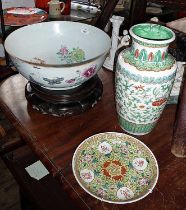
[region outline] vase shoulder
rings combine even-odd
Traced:
[[[160,51],[156,51],[156,52],[144,49],[140,50],[134,50],[133,47],[129,47],[131,48],[126,49],[121,52],[119,56],[119,60],[121,65],[126,64],[128,64],[135,67],[137,70],[142,71],[152,71],[156,72],[168,70],[172,69],[173,67],[176,63],[176,61],[172,55],[168,53],[163,53]]]

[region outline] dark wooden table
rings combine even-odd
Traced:
[[[160,173],[158,182],[153,192],[143,199],[135,203],[124,205],[115,205],[99,201],[88,194],[79,186],[74,177],[71,164],[73,154],[78,145],[86,138],[97,133],[110,131],[119,132],[125,132],[119,126],[115,107],[113,78],[113,72],[109,72],[105,70],[101,70],[99,76],[103,83],[103,95],[101,101],[93,108],[80,115],[71,117],[61,118],[42,114],[31,107],[25,98],[25,85],[27,81],[20,75],[15,75],[2,82],[0,86],[0,107],[8,118],[19,132],[24,140],[31,149],[34,154],[41,160],[50,172],[51,176],[58,180],[59,185],[68,197],[78,209],[107,210],[121,209],[136,210],[182,210],[186,209],[186,164],[185,159],[176,158],[171,152],[171,145],[173,126],[176,109],[176,105],[167,105],[155,129],[148,135],[137,137],[142,141],[153,151],[158,161]]]

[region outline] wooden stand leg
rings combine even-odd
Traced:
[[[134,25],[140,23],[145,22],[146,20],[146,14],[147,0],[131,0],[130,10],[129,15],[129,28]]]
[[[171,152],[177,157],[186,157],[186,79],[184,79],[183,86],[182,91],[181,89],[181,94],[176,115],[176,119],[174,127],[173,135]]]
[[[108,0],[104,8],[103,9],[102,13],[100,15],[95,24],[95,26],[103,30],[108,22],[110,17],[111,17],[115,7],[117,4],[119,0]]]

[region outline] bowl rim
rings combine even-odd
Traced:
[[[23,62],[34,66],[49,67],[61,68],[62,67],[74,67],[86,64],[91,62],[108,53],[106,52],[105,52],[101,54],[96,57],[93,58],[88,60],[76,63],[68,64],[52,64],[40,63],[28,61],[26,61],[15,56],[10,54],[9,55],[15,59],[16,59]]]
[[[110,43],[108,49],[96,56],[92,58],[88,59],[87,60],[75,63],[67,64],[51,64],[34,62],[19,58],[19,57],[14,54],[10,53],[8,49],[7,48],[7,43],[9,38],[14,32],[13,32],[7,36],[6,40],[5,38],[4,46],[6,51],[9,55],[15,59],[19,60],[25,63],[36,66],[49,67],[53,67],[57,68],[64,67],[74,67],[86,64],[91,62],[109,53],[109,49],[111,48],[111,39],[109,35],[107,33],[100,29],[92,25],[87,24],[74,21],[52,21],[50,22],[43,22],[30,25],[25,26],[18,29],[15,32],[20,30],[24,30],[24,28],[29,27],[31,27],[35,25],[52,24],[59,23],[78,24],[84,26],[92,27],[99,31],[103,32],[108,39]]]

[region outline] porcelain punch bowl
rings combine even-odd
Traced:
[[[51,22],[44,22],[26,26],[16,30],[7,37],[5,41],[5,48],[15,66],[18,70],[26,79],[47,89],[58,90],[64,90],[74,88],[80,85],[91,78],[98,72],[102,65],[111,46],[111,41],[109,36],[103,31],[93,26],[78,22],[58,21],[53,21]]]

